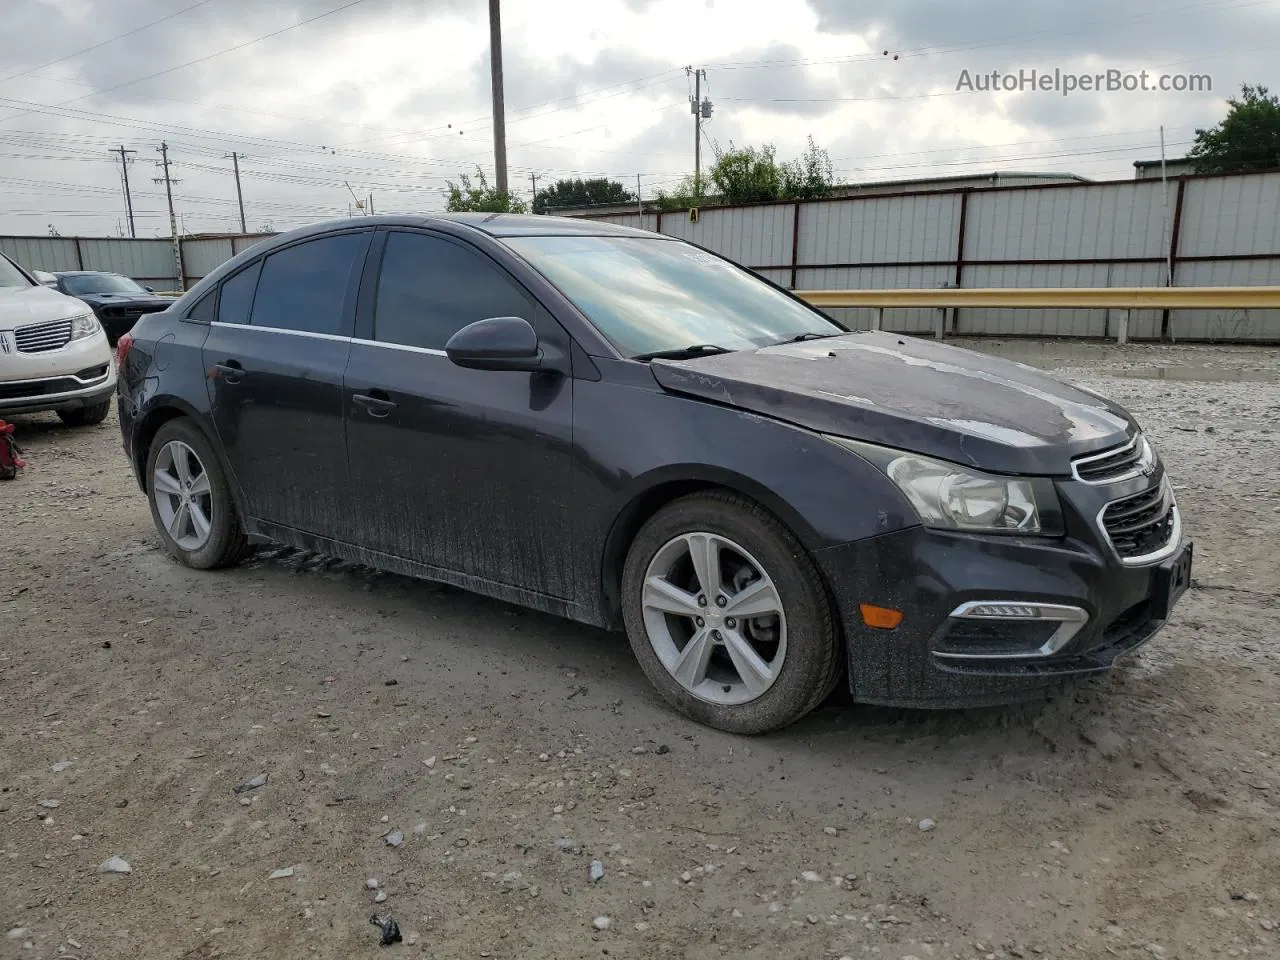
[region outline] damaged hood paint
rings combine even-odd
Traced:
[[[750,411],[818,431],[928,455],[994,472],[1033,475],[1069,475],[1071,458],[1123,443],[1138,431],[1137,425],[1123,408],[1092,392],[1068,384],[1030,366],[926,340],[871,332],[702,357],[685,361],[652,361],[650,370],[664,389]]]

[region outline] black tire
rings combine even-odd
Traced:
[[[202,431],[188,418],[179,418],[166,422],[154,436],[149,450],[146,471],[148,498],[154,523],[167,553],[191,568],[206,570],[236,565],[246,558],[251,549],[243,529],[229,484],[218,457]],[[209,479],[211,495],[210,537],[198,550],[186,550],[177,543],[165,528],[160,516],[154,489],[154,479],[156,462],[165,445],[174,439],[185,443],[198,457]]]
[[[713,728],[739,734],[761,734],[783,728],[811,712],[832,693],[842,674],[842,649],[834,619],[833,606],[819,572],[798,540],[776,517],[751,500],[726,492],[708,492],[686,496],[667,505],[645,523],[630,546],[622,576],[623,618],[631,647],[645,674],[665,700],[688,717]],[[757,699],[737,705],[712,704],[685,689],[666,669],[650,643],[643,620],[642,597],[645,573],[658,551],[677,536],[700,530],[728,538],[749,551],[766,569],[780,596],[787,623],[786,656],[774,683]]]
[[[109,413],[112,400],[108,398],[95,405],[56,411],[59,417],[66,425],[74,427],[80,427],[96,425],[102,423]]]

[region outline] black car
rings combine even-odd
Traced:
[[[462,214],[349,220],[295,231],[260,244],[220,267],[163,313],[146,315],[121,343],[118,403],[124,445],[167,551],[193,568],[225,567],[245,556],[250,540],[267,539],[453,585],[602,627],[625,629],[643,670],[666,699],[694,719],[732,732],[768,732],[812,711],[844,677],[856,701],[930,708],[997,703],[1049,694],[1064,678],[1105,670],[1161,628],[1189,580],[1191,549],[1163,466],[1132,418],[1116,404],[1023,365],[900,335],[850,332],[788,292],[709,252],[677,240],[610,224],[546,217]]]
[[[84,302],[92,309],[106,332],[109,342],[114,345],[123,334],[129,331],[142,315],[166,310],[175,300],[171,297],[156,296],[151,287],[145,286],[130,278],[114,273],[95,271],[68,271],[55,273],[56,282],[55,289]]]

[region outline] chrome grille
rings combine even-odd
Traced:
[[[1175,501],[1167,480],[1163,480],[1160,484],[1138,494],[1111,502],[1102,511],[1099,517],[1100,523],[1113,549],[1122,560],[1132,562],[1151,558],[1170,545],[1179,526]]]
[[[1123,446],[1102,453],[1079,458],[1072,462],[1074,476],[1082,482],[1095,485],[1117,482],[1151,472],[1154,465],[1154,456],[1144,438],[1138,436]]]
[[[13,331],[15,344],[19,352],[30,353],[38,353],[60,349],[70,343],[72,331],[72,320],[62,320],[24,326]]]

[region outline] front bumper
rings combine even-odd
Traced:
[[[117,378],[114,363],[108,359],[106,363],[83,369],[70,374],[25,380],[0,381],[0,414],[11,414],[71,410],[96,405],[108,400],[115,393]]]
[[[1121,657],[1147,641],[1163,626],[1190,578],[1190,543],[1182,539],[1167,558],[1146,566],[1125,566],[1105,547],[1078,540],[1045,541],[945,533],[918,527],[819,551],[815,556],[836,598],[847,642],[851,693],[859,702],[906,707],[946,708],[1002,704],[1041,697],[1061,687],[1065,679],[1108,670]],[[866,603],[901,610],[905,617],[893,631],[864,626],[858,605]],[[992,613],[1015,614],[1010,619],[990,619]]]

